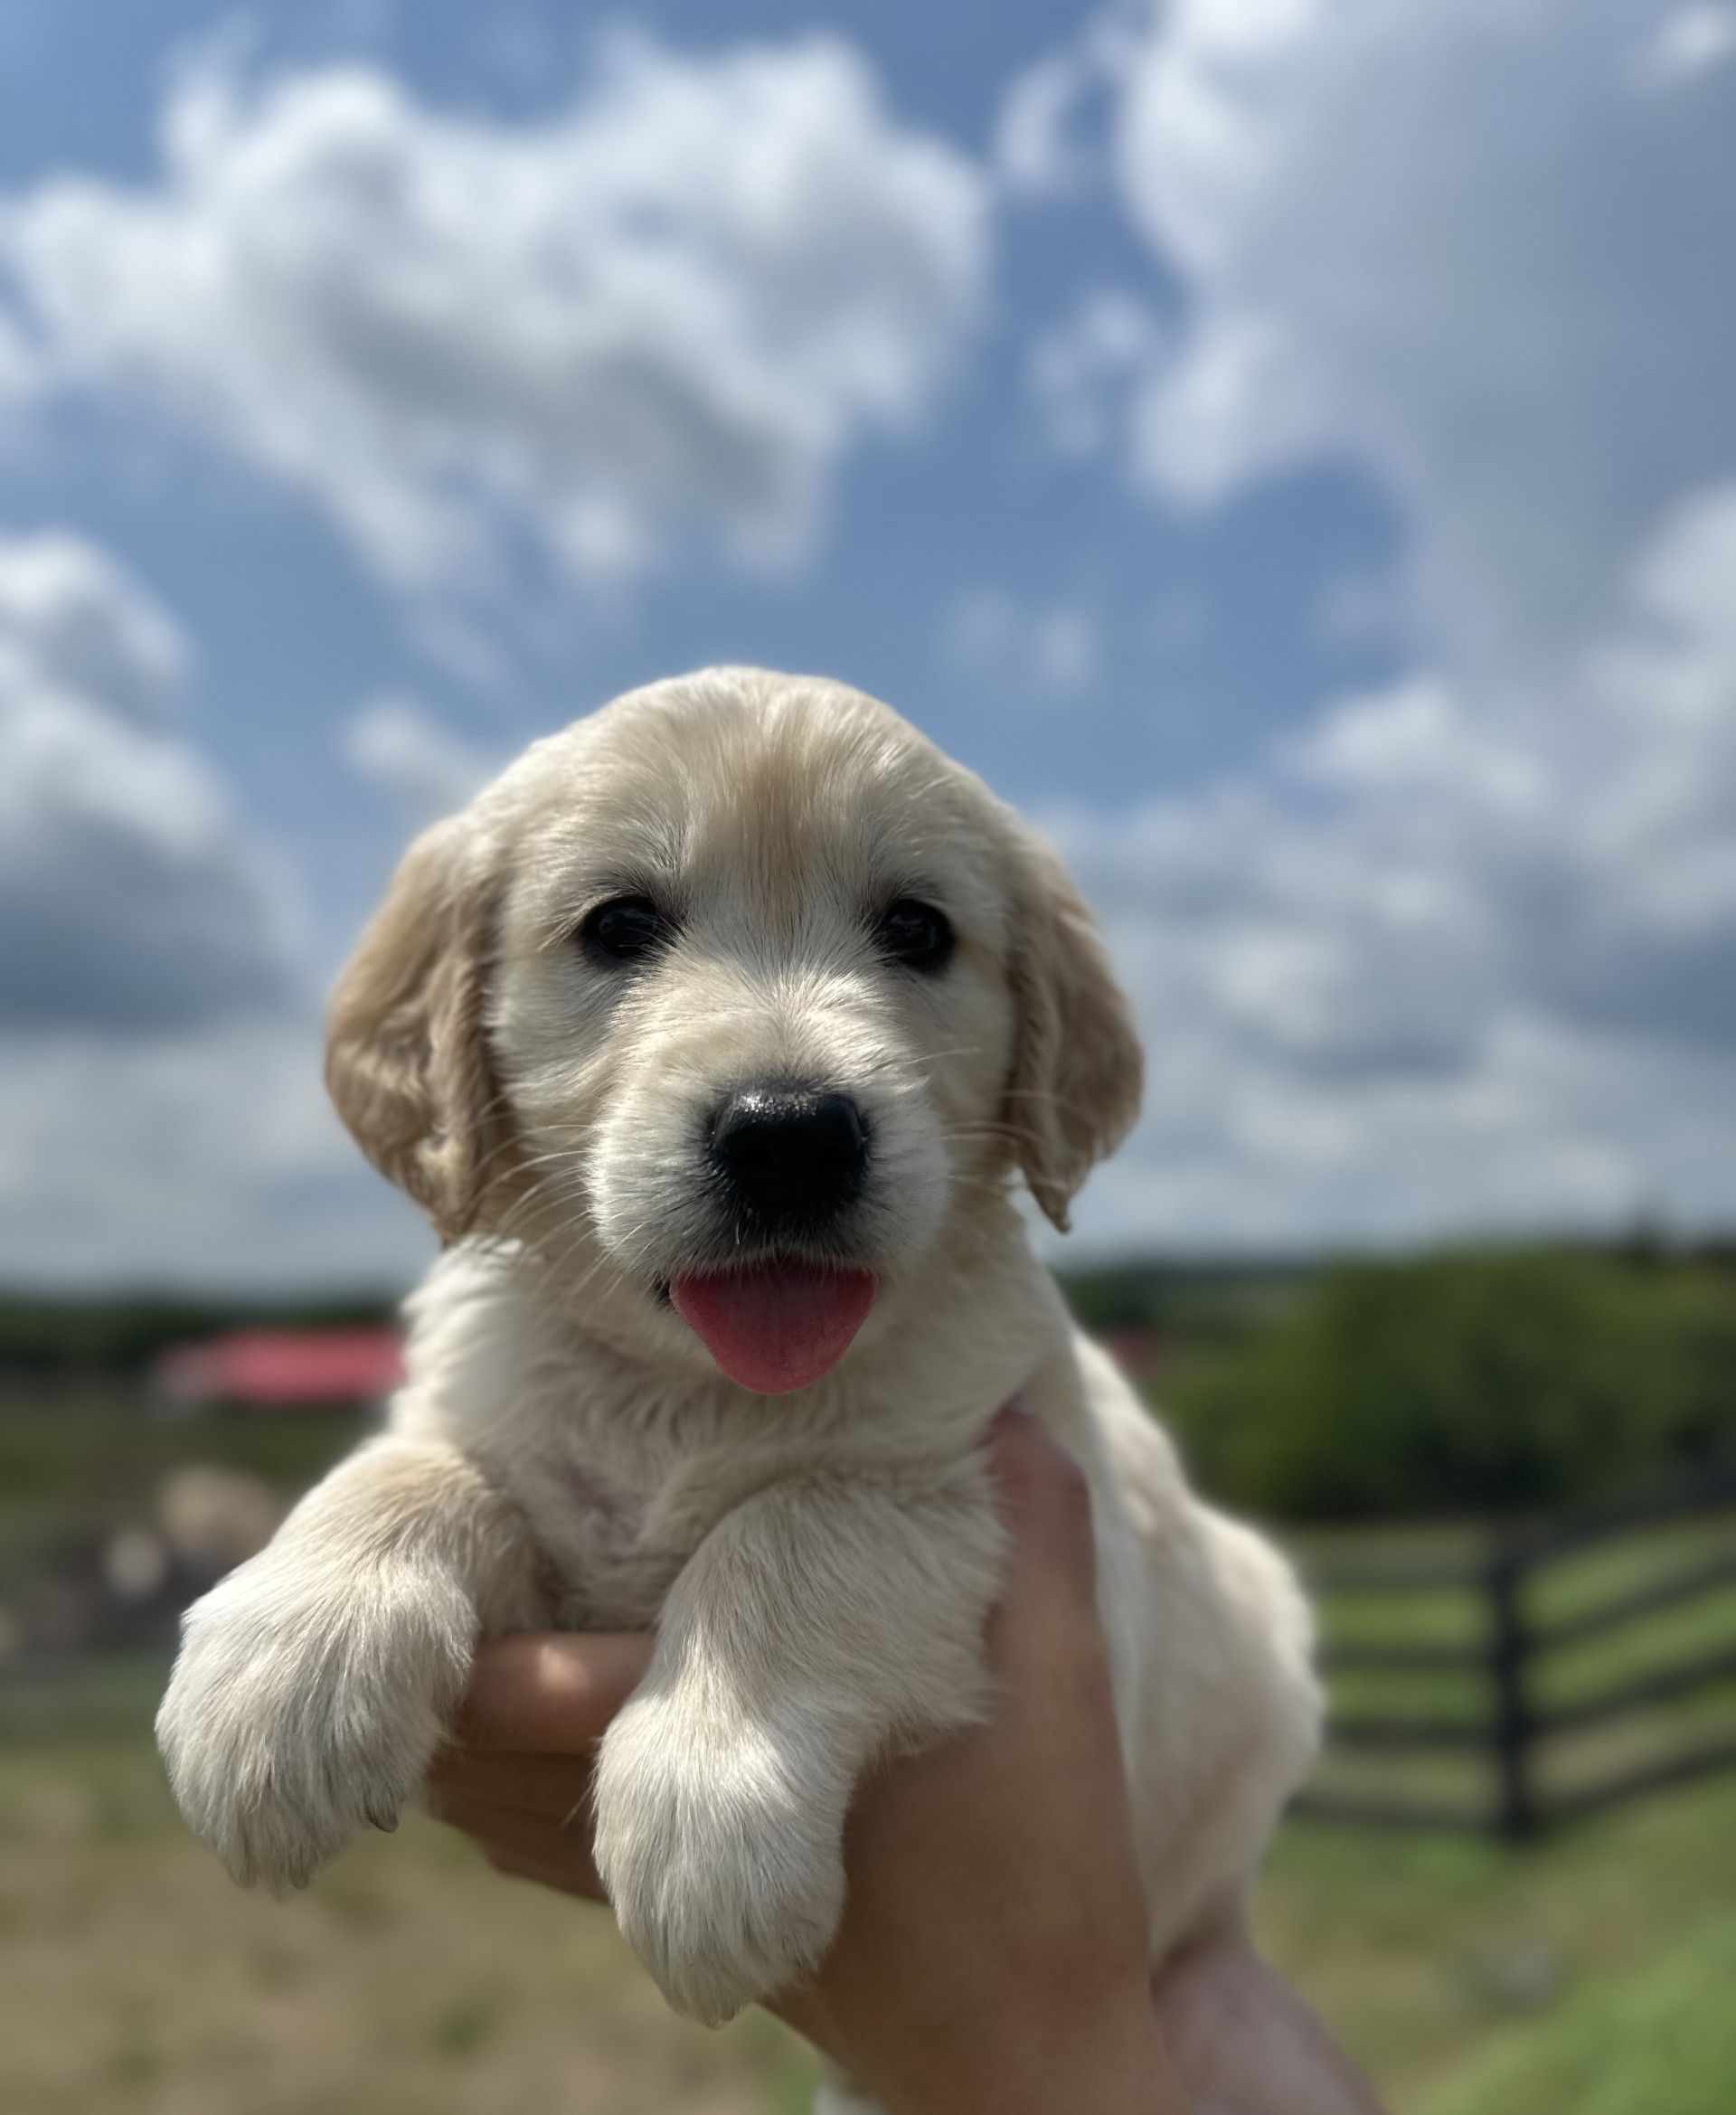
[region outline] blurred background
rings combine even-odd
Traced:
[[[712,2037],[673,2023],[599,1919],[503,1883],[426,1823],[368,1843],[288,1908],[240,1895],[172,1818],[147,1736],[180,1603],[242,1554],[371,1416],[396,1371],[392,1306],[430,1252],[425,1230],[342,1137],[318,1088],[320,997],[403,842],[525,741],[640,679],[722,658],[828,671],[886,696],[1052,831],[1101,911],[1149,1039],[1148,1111],[1056,1254],[1079,1308],[1163,1403],[1209,1492],[1278,1526],[1320,1592],[1335,1734],[1256,1904],[1265,1941],[1408,2115],[1729,2115],[1736,2071],[1736,6],[1712,0],[1164,0],[988,7],[690,0],[603,9],[448,0],[8,0],[0,38],[0,2110],[27,2115],[785,2111],[806,2105],[807,2061],[764,2021]]]

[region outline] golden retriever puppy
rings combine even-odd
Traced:
[[[420,1784],[483,1635],[516,1628],[657,1626],[655,1664],[604,1742],[595,1778],[595,1855],[625,1933],[678,2009],[715,2023],[813,1967],[840,1914],[842,1827],[854,1782],[877,1753],[936,1740],[983,1712],[982,1626],[996,1591],[1003,1541],[978,1441],[995,1408],[1018,1391],[1081,1467],[1095,1519],[1102,1601],[1158,1957],[1233,1907],[1317,1733],[1306,1610],[1280,1558],[1190,1493],[1169,1445],[1108,1360],[1076,1332],[1014,1204],[1019,1177],[1058,1227],[1080,1183],[1135,1119],[1142,1060],[1091,917],[1055,858],[1011,811],[884,705],[835,683],[723,668],[650,686],[533,748],[467,807],[414,845],[339,986],[330,1016],[328,1083],[363,1152],[427,1210],[448,1247],[409,1307],[408,1378],[386,1425],[297,1506],[269,1546],[193,1608],[157,1730],[182,1812],[240,1881],[299,1886],[364,1823],[389,1828]]]

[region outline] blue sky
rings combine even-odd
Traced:
[[[1155,1057],[1147,1121],[1081,1204],[1081,1244],[1213,1250],[1410,1240],[1489,1227],[1728,1223],[1736,1197],[1728,1112],[1736,1000],[1736,9],[1695,0],[1175,0],[1077,9],[680,5],[627,10],[366,5],[250,9],[18,2],[0,23],[0,1270],[52,1279],[392,1280],[424,1252],[412,1216],[364,1171],[317,1099],[317,999],[407,836],[525,740],[646,677],[721,658],[827,670],[885,695],[1054,831],[1104,914]]]

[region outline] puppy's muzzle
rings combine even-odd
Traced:
[[[706,1144],[711,1170],[740,1229],[763,1239],[818,1230],[828,1224],[857,1200],[864,1185],[870,1153],[869,1127],[859,1104],[848,1095],[805,1086],[770,1083],[747,1087],[730,1095],[712,1114]]]

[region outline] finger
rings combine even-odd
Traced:
[[[479,1649],[467,1692],[455,1719],[454,1737],[458,1745],[523,1752],[584,1753],[595,1746],[613,1715],[641,1680],[652,1656],[654,1638],[645,1632],[521,1633],[487,1643]]]
[[[570,1827],[547,1818],[528,1815],[446,1786],[430,1786],[426,1792],[427,1808],[433,1817],[472,1838],[493,1867],[601,1903],[607,1898],[590,1854],[582,1816]]]
[[[587,1881],[571,1873],[549,1871],[535,1862],[505,1850],[486,1850],[485,1855],[491,1868],[501,1876],[564,1892],[608,1908],[607,1899],[593,1873]]]
[[[989,1459],[1003,1514],[1014,1542],[1009,1596],[1023,1591],[1044,1598],[1061,1582],[1087,1600],[1093,1597],[1095,1564],[1089,1486],[1079,1465],[1016,1400],[996,1415],[988,1435]]]
[[[1159,2025],[1177,2070],[1200,2110],[1247,2110],[1247,2115],[1382,2115],[1374,2092],[1310,2011],[1240,1933],[1232,1933],[1170,1960],[1153,1978],[1153,1996]]]
[[[589,1833],[589,1812],[583,1800],[561,1813],[539,1815],[496,1801],[467,1787],[443,1782],[428,1782],[421,1794],[426,1810],[435,1818],[486,1842],[506,1832],[514,1843],[524,1846],[537,1843],[565,1856],[575,1846],[582,1852]]]
[[[985,1633],[988,1660],[999,1677],[999,1719],[1022,1722],[1030,1733],[1079,1742],[1086,1730],[1112,1740],[1114,1724],[1107,1651],[1098,1616],[1089,1487],[1078,1466],[1030,1416],[1014,1412],[997,1418],[990,1438],[991,1463],[1011,1539],[1005,1590]]]
[[[448,1744],[437,1753],[426,1775],[428,1786],[561,1820],[588,1803],[591,1779],[590,1758],[566,1754],[515,1753]]]

